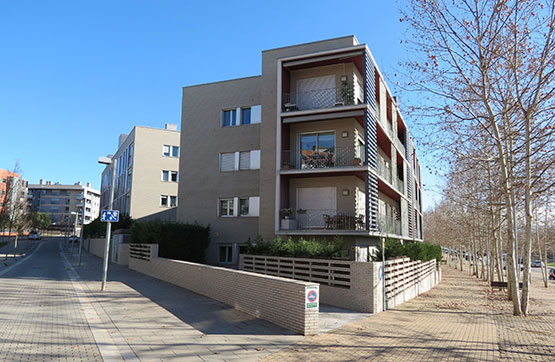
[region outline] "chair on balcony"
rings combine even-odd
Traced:
[[[324,223],[324,228],[327,229],[333,229],[333,221],[330,215],[325,214],[323,215]]]

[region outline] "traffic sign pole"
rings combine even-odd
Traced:
[[[108,264],[108,258],[110,245],[111,229],[111,222],[108,220],[106,228],[106,238],[104,254],[103,267],[102,281],[101,286],[101,291],[104,291],[105,286],[107,278]],[[115,175],[117,163],[117,159],[114,157],[112,160],[112,169],[110,193],[109,204],[109,210],[112,210],[113,206],[114,193]]]

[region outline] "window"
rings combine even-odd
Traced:
[[[233,247],[230,245],[220,245],[219,248],[219,262],[222,263],[232,263],[233,259]]]
[[[235,169],[235,153],[224,153],[220,154],[220,171],[234,171]]]
[[[221,153],[220,155],[220,171],[254,170],[260,168],[260,150],[254,150],[250,151],[237,152]]]
[[[300,148],[300,163],[302,169],[314,168],[331,167],[334,165],[335,155],[335,133],[331,132],[320,132],[322,133],[303,134],[299,136]]]
[[[224,110],[223,113],[223,119],[222,126],[224,127],[233,126],[237,125],[236,112],[236,110]]]
[[[170,157],[179,157],[179,146],[165,145],[163,145],[163,156]]]
[[[239,201],[239,206],[240,216],[249,216],[249,198],[240,198]]]
[[[168,204],[168,196],[166,195],[161,195],[160,202],[160,206],[167,206]]]
[[[251,124],[251,108],[244,108],[240,111],[242,112],[241,117],[241,124],[242,124],[246,125]]]
[[[162,170],[162,181],[168,182],[169,180],[169,171],[166,170]]]
[[[242,170],[246,170],[250,169],[250,151],[245,151],[247,152],[240,152],[239,163],[239,169]]]
[[[176,207],[177,205],[177,196],[170,196],[170,205],[168,206],[172,207]]]
[[[170,180],[173,182],[177,182],[178,180],[178,172],[176,171],[171,171],[170,174]]]
[[[232,199],[220,199],[220,215],[221,217],[225,217],[234,216],[234,200]]]

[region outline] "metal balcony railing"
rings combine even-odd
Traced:
[[[295,211],[295,217],[297,224],[297,229],[334,230],[350,230],[354,231],[359,230],[366,230],[365,219],[365,215],[354,211],[330,209],[308,209],[306,210],[300,209]]]
[[[290,150],[282,151],[282,169],[313,169],[339,167],[364,165],[366,161],[365,158],[365,154],[363,145],[356,147],[338,147],[330,148],[324,151],[314,151],[310,150],[292,151]]]
[[[401,221],[396,219],[392,217],[381,214],[378,214],[378,230],[383,233],[401,235]]]
[[[331,88],[297,92],[287,93],[283,93],[282,104],[282,111],[284,112],[325,108],[329,108],[348,105],[352,105],[364,103],[361,84],[357,89],[351,86],[345,86],[337,88]]]

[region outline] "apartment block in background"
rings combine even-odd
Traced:
[[[175,124],[166,124],[164,129],[139,126],[135,126],[128,135],[120,135],[118,149],[114,155],[109,157],[117,160],[113,208],[136,219],[154,218],[175,221],[175,208],[178,204],[179,158],[180,150],[180,133]],[[102,173],[101,188],[101,209],[108,209],[112,167],[108,164]]]
[[[210,224],[212,233],[206,262],[214,264],[236,265],[242,245],[259,235],[266,239],[281,237],[331,239],[338,236],[351,246],[374,246],[382,236],[415,241],[422,239],[421,191],[420,168],[412,140],[395,98],[388,88],[367,46],[359,43],[353,35],[339,38],[275,49],[262,52],[262,75],[183,88],[182,128],[188,131],[181,134],[182,154],[180,169],[189,171],[180,180],[179,196],[187,198],[187,203],[178,207],[178,220]]]
[[[27,198],[28,210],[32,212],[42,212],[50,215],[52,226],[62,229],[74,226],[77,217],[76,229],[79,234],[82,225],[89,223],[98,217],[100,204],[100,194],[98,190],[91,188],[90,182],[83,186],[79,181],[73,185],[64,185],[57,182],[46,181],[40,180],[38,184],[29,184]]]

